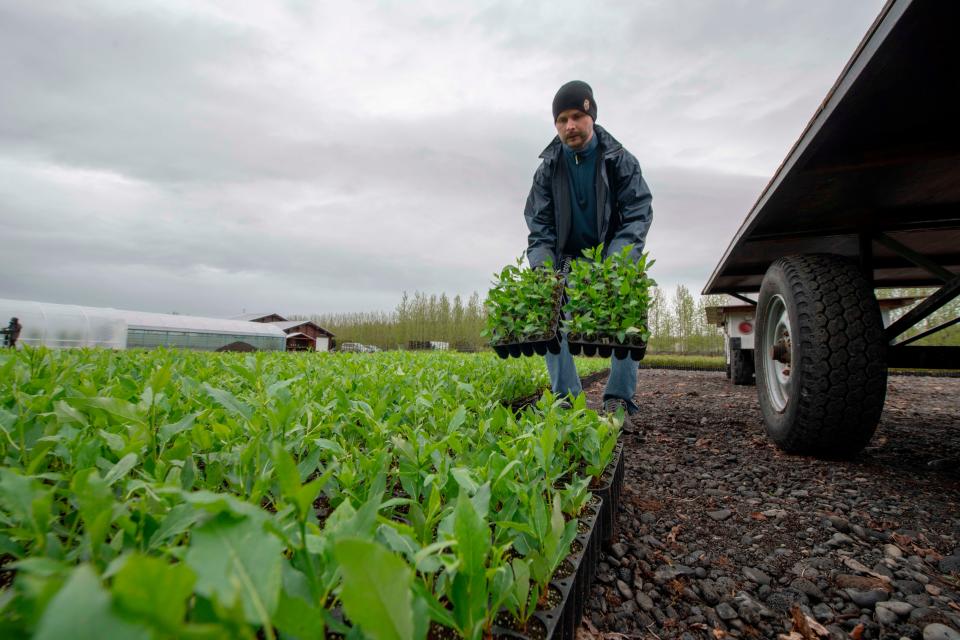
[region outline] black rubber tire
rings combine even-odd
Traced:
[[[762,283],[757,307],[755,363],[758,393],[768,435],[781,450],[794,454],[809,454],[826,457],[848,457],[860,451],[870,440],[876,429],[884,404],[887,381],[886,350],[881,313],[871,286],[854,263],[837,255],[816,254],[780,258],[769,267]],[[774,362],[763,348],[768,309],[776,294],[782,297],[791,329],[791,362],[786,407],[779,413],[770,400],[765,368]]]
[[[735,349],[731,351],[730,374],[733,384],[744,386],[754,384],[754,369],[753,350],[745,349]]]

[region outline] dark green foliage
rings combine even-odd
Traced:
[[[494,344],[550,339],[556,330],[558,308],[563,286],[562,277],[554,271],[550,260],[539,269],[526,269],[522,267],[522,257],[513,265],[508,265],[502,270],[490,291],[486,302],[487,316],[487,326],[483,333]]]
[[[216,353],[166,351],[45,350],[0,351],[0,548],[15,576],[2,592],[0,637],[74,638],[323,638],[328,633],[354,638],[422,640],[431,621],[467,638],[485,638],[500,607],[525,620],[568,550],[576,518],[586,499],[586,476],[578,470],[609,463],[595,436],[619,432],[620,420],[588,410],[582,395],[566,410],[548,393],[536,406],[517,413],[501,403],[528,395],[547,384],[542,360],[529,358],[506,363],[488,355],[389,353],[376,354]]]
[[[639,339],[646,342],[650,334],[647,324],[647,317],[650,300],[649,288],[657,284],[646,274],[653,261],[648,262],[646,253],[636,262],[629,256],[632,247],[628,245],[622,251],[604,258],[602,245],[584,251],[584,259],[574,260],[567,280],[567,291],[568,301],[564,308],[570,319],[564,321],[564,329],[572,334],[582,336],[591,341],[602,336],[611,337],[622,344]]]

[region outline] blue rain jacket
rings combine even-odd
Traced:
[[[629,244],[633,245],[631,256],[638,261],[644,249],[646,236],[652,221],[651,193],[643,177],[637,159],[599,125],[594,125],[594,134],[598,139],[600,158],[596,179],[597,197],[597,227],[604,246],[604,256],[616,253]],[[562,142],[556,137],[540,155],[542,162],[535,173],[532,186],[526,202],[524,216],[529,230],[527,256],[531,267],[536,268],[549,259],[557,266],[571,229],[572,219],[569,183],[562,155]]]

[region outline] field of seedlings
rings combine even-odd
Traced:
[[[541,390],[548,383],[542,358],[501,361],[493,355],[415,354],[218,354],[186,352],[53,351],[25,349],[0,356],[0,636],[41,638],[367,638],[482,637],[497,629],[538,638],[550,633],[550,620],[539,612],[557,606],[556,581],[572,573],[568,556],[577,553],[578,537],[596,521],[597,500],[590,491],[613,458],[621,424],[618,418],[600,416],[580,403],[565,411],[548,398],[515,414],[507,403]],[[607,366],[604,360],[578,362],[582,374]]]

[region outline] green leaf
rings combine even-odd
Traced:
[[[259,507],[230,494],[224,493],[217,493],[206,490],[191,492],[180,492],[185,502],[195,505],[213,514],[218,514],[226,511],[239,516],[248,516],[259,519],[264,513]]]
[[[101,429],[97,432],[103,439],[104,441],[111,450],[117,452],[122,452],[126,447],[126,442],[123,437],[117,434]]]
[[[295,463],[292,457],[284,448],[280,442],[274,442],[273,449],[273,458],[277,479],[284,497],[289,500],[296,494],[300,487],[300,476]]]
[[[100,546],[105,539],[111,523],[114,498],[112,491],[103,479],[102,480],[94,469],[87,469],[79,472],[75,475],[71,488],[76,495],[80,514],[82,518],[92,553],[97,554]]]
[[[302,486],[297,490],[292,499],[298,510],[299,515],[307,514],[321,491],[324,485],[332,475],[334,470],[330,469],[321,476]]]
[[[530,574],[529,561],[523,558],[514,558],[511,563],[514,576],[513,587],[513,594],[522,619],[527,607],[530,590]]]
[[[471,477],[470,470],[462,467],[452,468],[450,472],[459,486],[471,494],[475,493],[479,487],[476,481]]]
[[[73,398],[69,399],[70,404],[80,408],[89,410],[94,409],[99,409],[116,418],[121,418],[120,423],[131,422],[137,424],[145,424],[145,420],[143,416],[136,405],[119,398],[109,397],[95,397],[93,398]]]
[[[114,579],[112,590],[116,603],[126,612],[140,619],[146,620],[167,633],[175,634],[177,628],[184,622],[187,600],[191,595],[196,578],[192,570],[187,566],[180,564],[172,564],[162,558],[134,555],[128,558]]]
[[[353,538],[347,538],[336,541],[334,553],[343,575],[343,583],[340,596],[348,617],[368,635],[376,640],[411,640],[414,636],[413,603],[412,592],[413,572],[403,560],[377,543]]]
[[[168,540],[188,530],[197,522],[205,517],[205,512],[197,509],[191,504],[179,504],[168,512],[150,538],[148,547],[153,550]]]
[[[464,490],[460,490],[454,513],[454,533],[457,543],[457,554],[461,561],[459,571],[471,575],[484,572],[486,565],[486,558],[491,546],[491,537],[490,530],[485,520],[480,516]]]
[[[239,400],[231,393],[225,390],[214,387],[207,383],[204,383],[203,388],[218,404],[230,413],[249,420],[252,415],[252,408]]]
[[[303,378],[302,374],[278,381],[270,385],[267,390],[267,395],[272,398],[276,397],[279,392],[284,389]]]
[[[158,429],[158,439],[161,447],[166,445],[176,434],[189,429],[193,427],[196,418],[198,413],[190,413],[177,422],[163,425]]]
[[[299,640],[322,640],[325,636],[325,618],[322,610],[310,604],[301,598],[288,594],[284,589],[280,595],[277,611],[274,618],[274,623],[280,631]]]
[[[56,403],[54,412],[61,424],[76,422],[85,427],[89,425],[85,416],[74,408],[69,405],[65,402],[61,400]],[[2,409],[0,409],[0,416],[2,416]],[[2,418],[0,418],[0,423],[2,423]]]
[[[14,562],[10,566],[21,573],[37,575],[43,577],[48,577],[55,576],[67,573],[67,566],[60,561],[50,558],[34,556]]]
[[[30,520],[32,510],[31,506],[34,495],[31,478],[22,476],[11,468],[0,467],[0,508],[22,521]]]
[[[107,486],[112,486],[115,482],[123,477],[132,469],[136,466],[139,457],[134,453],[129,453],[116,463],[104,477],[104,481]]]
[[[235,519],[224,512],[192,532],[190,546],[184,559],[197,575],[196,593],[211,598],[216,598],[226,606],[233,605],[239,597],[247,621],[254,624],[269,625],[278,603],[281,581],[283,543],[279,539],[265,531],[262,522],[251,518]]]
[[[448,424],[447,433],[452,433],[456,431],[465,423],[466,417],[466,411],[465,407],[461,405],[457,409]]]
[[[99,579],[88,565],[81,565],[75,569],[67,582],[47,606],[38,624],[34,640],[100,640],[105,638],[131,640],[142,638],[146,640],[152,636],[148,628],[122,618],[112,608],[109,594],[102,586]]]

